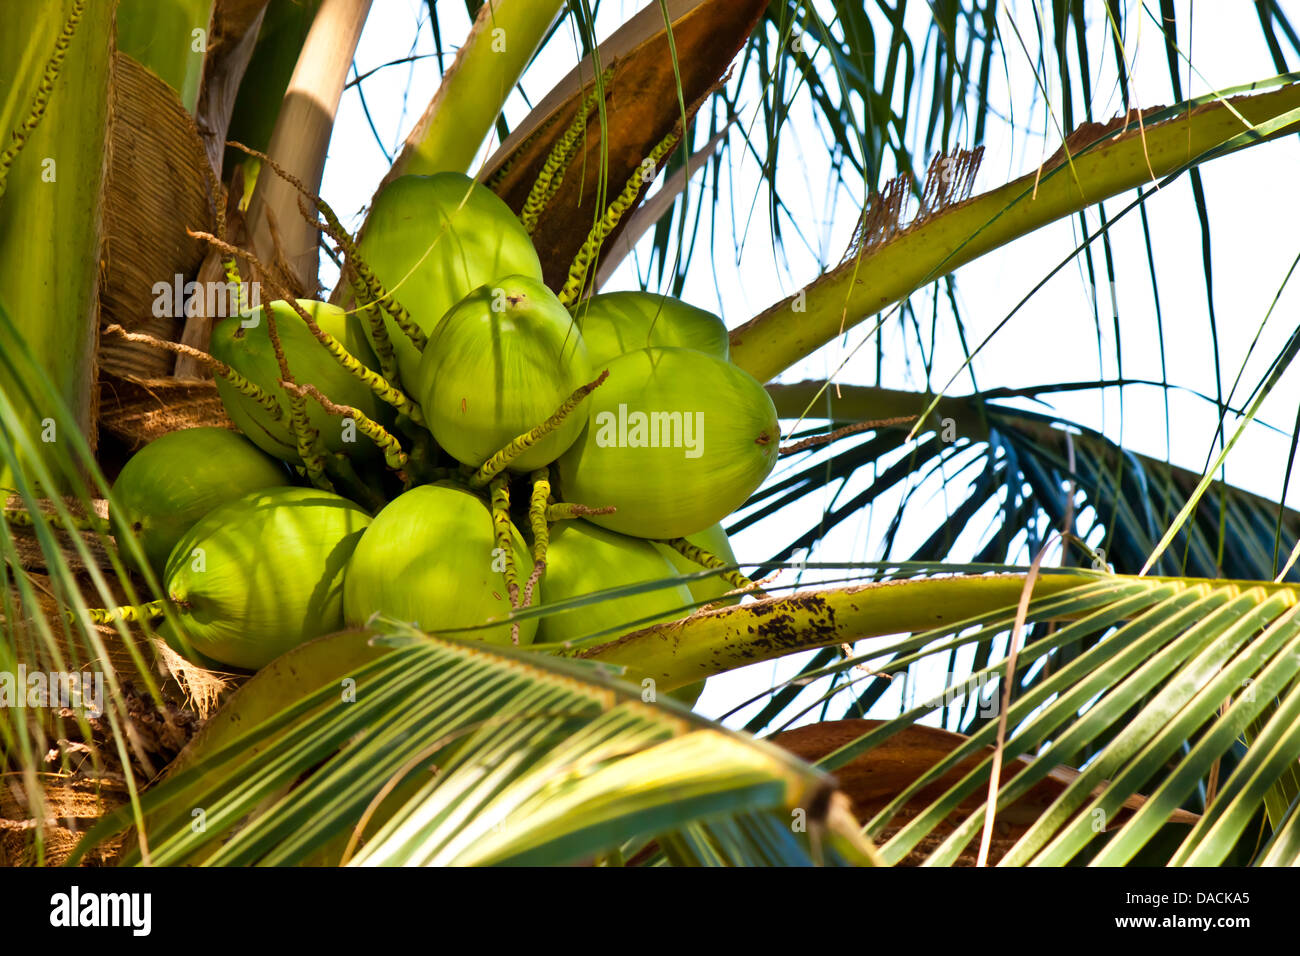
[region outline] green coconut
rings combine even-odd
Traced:
[[[565,307],[540,280],[514,274],[475,289],[446,314],[424,354],[419,373],[422,389],[420,399],[429,427],[439,445],[460,462],[476,467],[514,439],[546,421],[571,394],[593,378],[582,337]],[[514,461],[511,469],[525,472],[549,464],[574,443],[584,426],[585,412],[580,405],[563,424]]]
[[[343,628],[343,581],[345,568],[371,519],[359,506],[340,496],[311,488],[285,487],[258,491],[219,506],[197,522],[178,542],[167,563],[165,579],[167,595],[180,609],[178,617],[186,639],[200,654],[226,665],[254,670],[303,642]]]
[[[640,537],[665,538],[689,536],[710,527],[741,505],[770,472],[778,456],[779,426],[776,410],[765,390],[752,376],[728,362],[702,352],[678,348],[656,348],[633,351],[608,363],[609,380],[587,399],[590,420],[584,433],[557,463],[563,500],[594,506],[614,506],[616,512],[589,518],[609,530]]]
[[[490,510],[483,500],[464,489],[438,484],[418,486],[400,495],[379,512],[354,553],[344,585],[344,614],[349,624],[360,625],[377,613],[435,632],[477,626],[492,619],[505,620],[511,611],[504,573],[504,556],[497,551]],[[449,636],[477,638],[502,645],[512,642],[509,623],[498,627],[453,633]],[[532,566],[531,555],[521,535],[512,527],[515,566],[525,579]],[[519,644],[531,643],[537,630],[536,620],[519,622]]]
[[[696,602],[723,604],[728,605],[738,603],[739,596],[726,597],[727,592],[733,590],[733,586],[719,575],[683,582],[687,586]],[[687,541],[713,554],[728,565],[735,565],[737,561],[727,536],[719,522],[702,531],[685,537]],[[688,559],[673,548],[657,543],[656,548],[669,560],[680,574],[692,574],[702,572],[705,568]]]
[[[263,306],[217,323],[213,330],[209,352],[264,390],[276,396],[285,412],[285,421],[277,421],[266,409],[218,376],[217,390],[230,417],[251,441],[268,453],[291,463],[301,461],[288,419],[289,394],[278,384],[282,378]],[[289,369],[298,384],[313,384],[334,403],[354,407],[379,422],[391,421],[390,407],[376,396],[371,389],[341,366],[286,301],[276,301],[269,306]],[[351,355],[373,370],[378,364],[357,318],[328,303],[311,300],[297,301],[322,330],[336,338]],[[306,405],[309,421],[319,431],[326,450],[370,460],[380,455],[377,446],[343,418],[329,413],[309,396]]]
[[[263,453],[240,434],[223,428],[199,427],[169,432],[146,445],[126,462],[112,488],[113,501],[137,537],[150,567],[161,576],[174,545],[197,521],[214,508],[256,490],[286,484],[290,477],[283,464]]]
[[[729,359],[729,341],[726,326],[718,316],[671,297],[645,292],[630,291],[596,295],[581,303],[575,315],[587,346],[593,369],[600,370],[611,360],[630,351],[650,347],[682,347],[704,352],[725,360]]]
[[[674,566],[648,542],[607,531],[580,519],[561,521],[551,530],[543,578],[547,602],[553,604],[609,589],[675,578]],[[539,642],[559,642],[581,638],[609,629],[623,628],[629,630],[688,614],[693,599],[684,584],[601,600],[542,618],[538,634]]]
[[[460,173],[444,172],[431,175],[401,175],[385,186],[374,199],[358,251],[363,261],[426,334],[431,334],[445,313],[469,292],[499,276],[521,274],[540,280],[543,270],[530,238],[509,207],[487,188]],[[397,362],[399,374],[406,388],[415,391],[420,353],[393,319],[385,313],[384,319]]]

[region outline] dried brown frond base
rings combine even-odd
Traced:
[[[73,774],[39,774],[41,812],[39,817],[32,813],[22,778],[17,774],[0,775],[0,866],[6,867],[43,865],[54,866],[64,863],[82,836],[100,817],[126,802],[126,786],[119,781],[79,779]],[[88,854],[84,861],[85,866],[111,866],[120,848],[120,838],[106,842]],[[37,847],[36,833],[39,826],[43,847]]]

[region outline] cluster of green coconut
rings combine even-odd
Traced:
[[[165,591],[167,640],[196,663],[254,670],[302,642],[384,614],[434,632],[506,643],[558,643],[684,616],[703,603],[723,600],[741,579],[736,573],[699,574],[736,563],[719,521],[743,503],[770,472],[779,450],[777,413],[761,384],[729,361],[727,332],[720,318],[672,299],[645,293],[614,293],[566,303],[546,287],[529,234],[500,198],[463,175],[398,177],[377,195],[362,240],[345,243],[353,299],[345,307],[318,301],[280,299],[217,322],[209,347],[220,396],[239,433],[214,427],[173,432],[144,447],[123,467],[112,494]],[[654,582],[663,584],[556,613],[520,613],[607,590]]]

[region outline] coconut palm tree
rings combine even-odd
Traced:
[[[854,236],[787,297],[751,317],[728,315],[731,362],[765,384],[783,423],[782,467],[726,523],[731,534],[762,523],[766,552],[684,573],[688,583],[723,574],[745,594],[664,624],[633,619],[551,648],[504,647],[387,619],[304,643],[251,674],[224,674],[176,654],[153,625],[162,588],[108,488],[128,454],[177,428],[226,421],[204,350],[229,303],[186,293],[252,275],[276,296],[364,296],[353,239],[318,198],[336,112],[350,73],[370,0],[3,0],[3,14],[30,27],[0,36],[0,461],[6,491],[0,701],[0,859],[8,862],[468,864],[478,863],[723,864],[1293,864],[1300,856],[1300,630],[1295,567],[1300,513],[1215,477],[1296,355],[1300,333],[1289,328],[1260,380],[1211,395],[1221,440],[1200,469],[1158,460],[1022,399],[1140,384],[1136,377],[1060,382],[1045,366],[1030,386],[975,384],[975,358],[1016,312],[985,335],[960,303],[961,267],[1061,219],[1078,223],[1078,248],[1051,273],[1070,267],[1114,279],[1111,224],[1137,213],[1153,282],[1164,268],[1147,213],[1161,187],[1187,180],[1208,250],[1195,278],[1212,290],[1208,207],[1200,167],[1241,150],[1283,151],[1300,125],[1300,38],[1277,0],[1250,7],[1272,58],[1245,84],[1190,98],[1187,12],[1177,4],[1106,3],[869,5],[837,0],[666,0],[646,5],[597,43],[609,13],[584,0],[468,0],[469,32],[453,37],[459,6],[427,3],[442,80],[384,176],[466,172],[495,192],[529,228],[547,284],[572,305],[604,283],[635,248],[651,257],[641,279],[675,294],[710,261],[697,210],[718,230],[723,184],[757,177],[775,245],[806,229],[780,175],[812,150],[857,202],[833,212]],[[1000,185],[974,191],[987,132],[1042,102],[1055,147]],[[757,662],[798,661],[724,724],[692,713],[668,694]],[[506,104],[566,35],[578,38],[582,59],[520,117]],[[1166,52],[1173,105],[1139,101],[1129,68],[1139,30]],[[921,390],[890,389],[834,344],[859,327],[883,364],[919,361]],[[854,562],[835,543],[879,501],[897,503],[880,552]],[[51,699],[45,673],[103,678],[102,708]],[[654,587],[614,588],[510,616],[581,615]],[[961,370],[948,381],[934,373],[940,315]],[[798,382],[805,358],[834,353],[835,375]],[[1036,86],[1000,88],[1011,58],[1030,63]],[[1092,86],[1103,69],[1117,77],[1112,112]],[[820,140],[790,142],[791,116],[814,123]],[[322,252],[341,269],[336,287],[321,289]],[[944,674],[925,700],[896,689]],[[392,38],[392,60],[405,60],[411,36]],[[939,509],[922,489],[948,492]]]

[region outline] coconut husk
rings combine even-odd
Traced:
[[[127,802],[127,774],[140,786],[153,779],[191,741],[203,722],[199,716],[176,703],[176,687],[164,684],[162,705],[127,681],[122,684],[123,696],[114,708],[123,721],[128,764],[123,766],[113,724],[108,714],[78,722],[69,711],[43,710],[32,712],[25,731],[43,752],[43,771],[39,765],[29,799],[29,778],[18,772],[0,772],[0,866],[35,865],[38,861],[35,844],[36,829],[43,831],[46,866],[63,864],[83,833],[103,815]],[[84,866],[112,864],[123,842],[120,835],[102,842],[80,862]],[[51,717],[58,717],[51,730]]]
[[[63,774],[38,774],[40,813],[33,812],[20,774],[5,774],[0,779],[5,784],[0,786],[0,866],[60,865],[66,861],[83,834],[103,815],[127,802],[127,788],[123,782],[110,779],[86,780]],[[111,866],[121,844],[121,838],[117,837],[101,844],[89,853],[82,863],[88,866]],[[33,836],[39,827],[43,840],[43,861],[38,855]]]
[[[194,737],[206,717],[195,709],[194,679],[207,673],[190,667],[189,672],[169,671],[165,659],[171,652],[157,641],[154,659],[147,644],[141,648],[145,661],[156,660],[166,678],[158,681],[163,699],[139,691],[131,676],[136,673],[119,635],[112,628],[96,628],[122,693],[113,699],[111,709],[121,723],[115,724],[110,713],[79,719],[75,711],[53,707],[35,707],[10,712],[19,732],[26,735],[42,758],[37,765],[36,804],[27,795],[28,778],[13,770],[6,773],[0,758],[0,866],[63,864],[83,833],[102,815],[125,803],[127,774],[140,786],[156,777]],[[104,842],[80,862],[86,866],[112,864],[121,844],[120,836]],[[232,683],[215,674],[204,677],[205,708],[208,712]],[[107,670],[103,660],[73,664],[65,646],[69,669],[94,672]],[[43,862],[37,858],[35,838],[39,828],[46,846]],[[123,734],[127,761],[124,766],[116,734]],[[28,670],[50,670],[52,666],[28,663]]]
[[[114,56],[100,295],[100,326],[115,322],[129,331],[145,332],[166,340],[176,340],[183,320],[169,303],[166,316],[155,316],[155,283],[173,284],[180,275],[182,283],[195,275],[205,252],[202,242],[187,235],[186,228],[211,232],[215,219],[210,190],[211,170],[200,133],[174,91],[161,79],[127,55],[119,53]],[[176,357],[163,349],[114,337],[100,341],[99,368],[115,375],[148,379],[170,375]]]
[[[26,569],[24,575],[35,597],[36,607],[23,609],[29,616],[34,610],[47,622],[52,638],[62,657],[62,663],[77,670],[110,668],[127,677],[136,671],[135,659],[114,627],[105,625],[94,627],[104,650],[102,656],[89,655],[84,643],[70,644],[65,629],[64,610],[68,604],[58,602],[53,582],[46,575]],[[40,646],[35,629],[35,622],[30,616],[16,621],[21,638],[18,645],[20,661],[30,668],[48,670],[58,662],[35,652],[39,660],[23,649]],[[88,573],[78,573],[74,579],[82,600],[90,607],[101,606],[106,602]],[[128,599],[117,577],[107,570],[102,576],[109,588],[108,600],[117,605]],[[12,607],[23,608],[17,589],[11,588]],[[149,660],[147,649],[142,656]]]
[[[203,426],[237,429],[226,413],[213,380],[180,379],[169,377],[144,381],[134,381],[117,378],[102,379],[100,389],[101,428],[121,441],[130,453],[164,434],[180,429]]]

